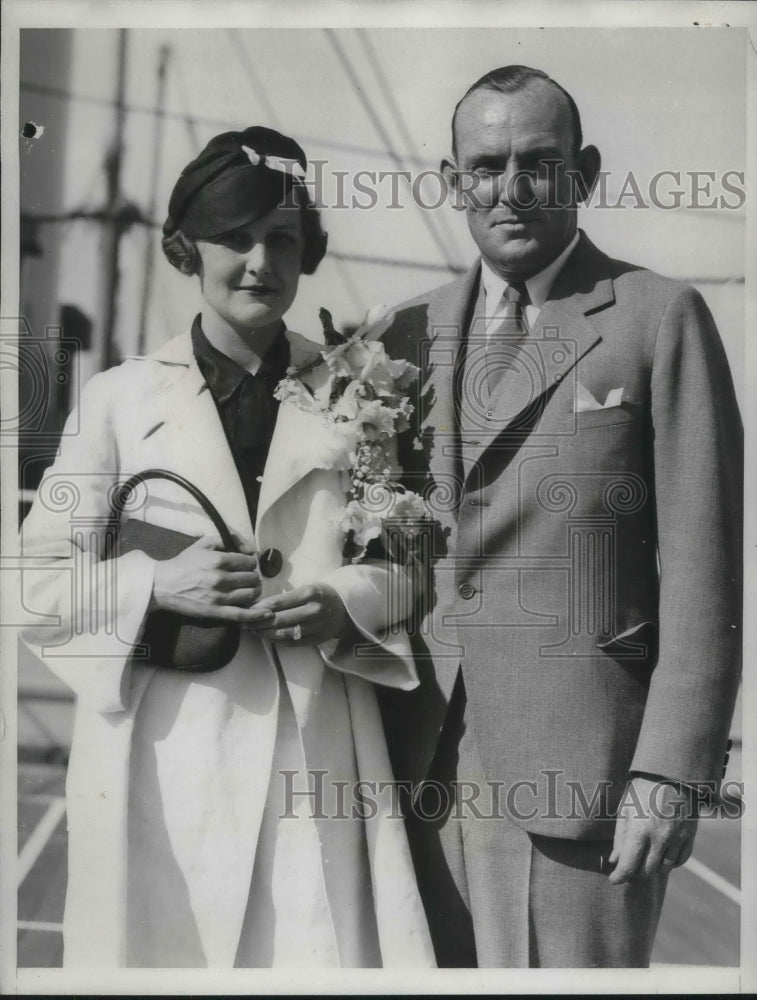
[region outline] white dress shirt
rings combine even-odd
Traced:
[[[529,301],[525,308],[525,317],[529,327],[533,326],[557,276],[580,239],[577,231],[573,238],[557,258],[541,271],[524,281],[529,295]],[[504,310],[503,293],[508,285],[507,281],[493,270],[486,260],[482,258],[482,278],[485,294],[485,313],[488,318],[486,334],[487,341],[494,330],[499,326]]]

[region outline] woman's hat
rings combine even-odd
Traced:
[[[187,236],[194,239],[212,238],[258,219],[280,204],[295,185],[303,185],[307,164],[304,151],[294,140],[272,129],[256,125],[239,132],[227,132],[214,137],[197,157],[185,167],[175,185],[169,202],[168,217],[163,227],[163,235],[169,236],[179,229]]]

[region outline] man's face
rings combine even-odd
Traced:
[[[459,197],[462,193],[470,232],[484,257],[493,269],[508,279],[525,279],[539,272],[560,254],[576,231],[575,181],[568,174],[579,166],[573,144],[572,123],[569,108],[563,95],[548,82],[538,80],[511,94],[485,89],[477,90],[461,104],[456,121],[457,170],[461,173],[454,182]]]

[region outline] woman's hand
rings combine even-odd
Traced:
[[[276,641],[295,641],[319,644],[343,634],[349,626],[351,620],[339,595],[333,587],[321,584],[305,586],[261,600],[255,608],[270,610],[274,615],[273,620],[257,626],[262,632],[274,631],[270,638]],[[294,630],[297,625],[300,630],[299,638]]]
[[[248,545],[237,538],[241,551],[236,553],[222,551],[214,537],[202,537],[175,557],[157,562],[154,576],[151,609],[164,609],[190,617],[214,618],[222,621],[249,624],[263,624],[275,617],[269,609],[252,606],[260,595],[261,589],[256,555]]]

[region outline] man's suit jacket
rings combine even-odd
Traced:
[[[473,727],[488,782],[502,782],[497,805],[529,831],[569,838],[604,838],[631,770],[665,776],[687,783],[718,782],[739,676],[741,576],[742,429],[727,361],[711,315],[699,294],[688,286],[605,256],[582,234],[511,367],[486,401],[474,339],[484,331],[479,264],[459,280],[399,308],[383,338],[390,355],[408,357],[422,368],[413,426],[401,455],[411,487],[424,490],[440,524],[426,548],[433,575],[430,599],[418,615],[415,641],[422,686],[401,704],[389,694],[383,706],[397,771],[417,782],[427,774],[460,664],[467,694],[466,723]]]

